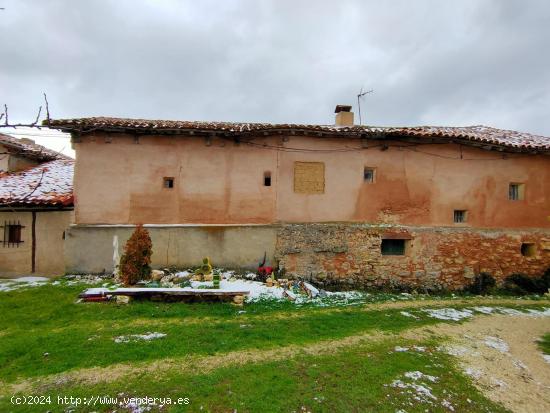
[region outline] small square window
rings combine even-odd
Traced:
[[[531,257],[536,255],[536,245],[533,243],[522,243],[521,246],[521,254],[524,256]]]
[[[164,177],[163,180],[163,187],[169,189],[175,188],[174,187],[174,178],[172,177]]]
[[[4,230],[3,245],[8,247],[13,246],[19,246],[19,244],[23,242],[21,235],[23,226],[19,223],[4,222]]]
[[[509,200],[523,200],[524,198],[524,189],[525,185],[520,183],[510,183],[509,186]]]
[[[467,211],[465,210],[454,210],[454,223],[465,223],[467,220]]]
[[[365,167],[364,170],[364,182],[369,183],[374,183],[375,181],[375,169],[373,168]]]
[[[264,186],[271,186],[271,172],[267,171],[264,174]]]
[[[381,247],[381,251],[382,255],[405,255],[406,248],[406,244],[407,240],[403,239],[382,239]]]

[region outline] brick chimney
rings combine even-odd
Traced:
[[[337,105],[335,109],[335,126],[354,126],[354,114],[355,113],[351,112],[352,106],[350,105]]]

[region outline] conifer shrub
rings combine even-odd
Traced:
[[[124,253],[120,260],[119,271],[120,279],[124,285],[135,285],[138,281],[150,279],[151,273],[151,268],[152,242],[148,231],[139,223],[124,247]]]

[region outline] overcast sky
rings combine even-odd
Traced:
[[[105,116],[169,119],[332,124],[335,104],[356,104],[360,88],[375,89],[362,102],[363,123],[374,125],[444,125],[455,126],[481,124],[550,136],[550,0],[370,1],[273,0],[269,1],[88,0],[0,0],[0,66],[0,104],[8,103],[11,121],[28,121],[34,117],[44,91],[48,94],[52,118]],[[37,141],[59,149],[68,143],[56,137]]]

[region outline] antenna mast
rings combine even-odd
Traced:
[[[373,92],[373,89],[363,92],[363,88],[362,87],[358,95],[357,96],[358,107],[359,113],[359,124],[362,125],[361,107],[360,102],[361,104],[361,100],[359,100],[365,96],[365,95]]]

